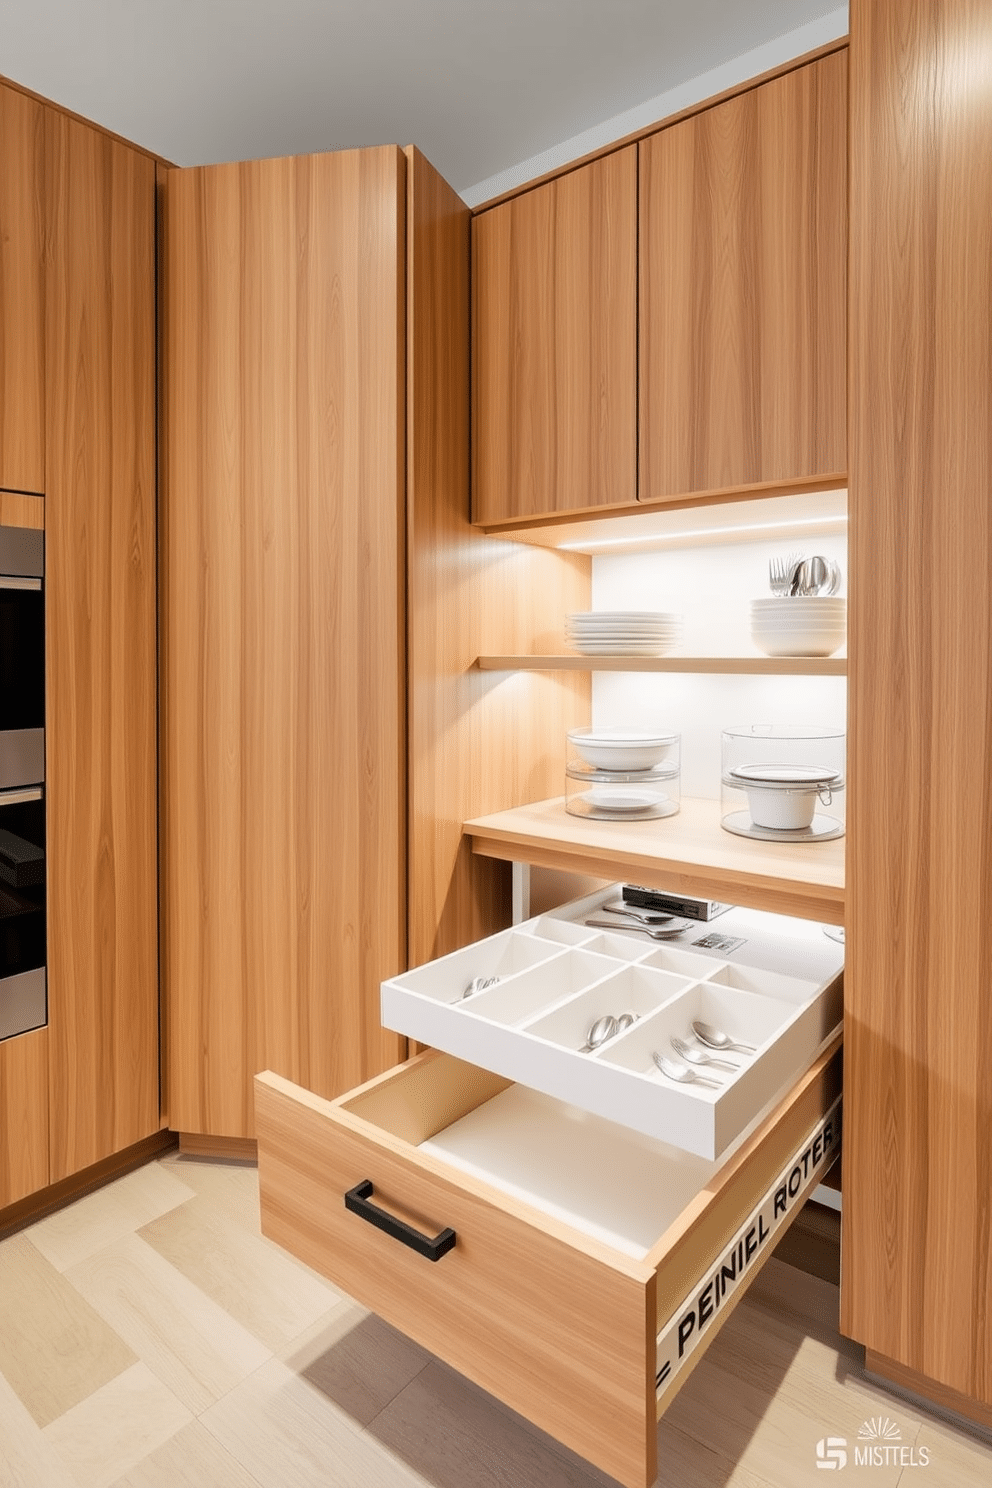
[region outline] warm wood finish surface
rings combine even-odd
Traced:
[[[768,675],[846,675],[847,658],[761,657],[687,657],[589,656],[562,654],[553,655],[479,656],[477,664],[482,671],[534,670],[661,672]]]
[[[720,802],[682,797],[679,814],[661,820],[629,823],[590,821],[566,813],[563,798],[542,801],[466,821],[464,829],[476,853],[609,879],[620,879],[780,913],[838,924],[844,923],[844,837],[810,845],[771,843],[738,837],[722,829]]]
[[[0,525],[18,526],[40,530],[44,530],[44,498],[36,495],[29,495],[18,492],[0,491]]]
[[[474,858],[460,828],[464,818],[516,805],[521,799],[558,790],[564,773],[566,729],[589,722],[589,677],[530,676],[504,680],[482,674],[474,663],[480,652],[498,645],[512,651],[560,642],[565,613],[589,606],[590,560],[490,539],[471,527],[468,516],[469,214],[463,203],[415,150],[407,163],[410,194],[408,446],[409,532],[409,740],[410,964],[414,966],[502,928],[510,919],[510,877],[504,864]]]
[[[40,1029],[0,1041],[0,1210],[47,1185],[49,1176],[48,1123],[49,1095],[48,1064],[49,1029]]]
[[[416,1340],[625,1484],[653,1483],[656,1474],[654,1421],[692,1370],[681,1370],[660,1403],[655,1397],[656,1335],[701,1279],[837,1097],[841,1078],[838,1038],[732,1158],[716,1172],[642,1261],[632,1259],[551,1215],[419,1149],[419,1143],[497,1094],[507,1082],[446,1055],[429,1052],[331,1105],[268,1073],[256,1079],[262,1230]],[[365,1178],[374,1182],[374,1202],[431,1235],[450,1224],[458,1235],[455,1248],[433,1264],[344,1210],[343,1194]],[[712,1326],[706,1346],[748,1288],[741,1286]],[[759,1256],[747,1279],[753,1280],[766,1256]]]
[[[387,148],[170,172],[165,183],[162,694],[163,940],[170,1125],[185,1132],[238,1137],[253,1134],[251,1075],[268,1065],[324,1094],[336,1094],[400,1058],[403,1042],[379,1026],[378,983],[405,966],[404,595],[404,161],[397,148]]]
[[[579,1247],[527,1209],[345,1112],[267,1075],[256,1081],[262,1230],[408,1335],[577,1451],[632,1486],[654,1482],[654,1373],[645,1366],[653,1345],[653,1268],[590,1245]],[[456,1247],[434,1265],[344,1209],[343,1194],[366,1177],[373,1181],[377,1201],[431,1234],[450,1224],[459,1236]]]
[[[992,426],[986,389],[992,384],[992,179],[982,167],[992,133],[988,59],[992,52],[992,10],[981,0],[856,0],[852,5],[850,640],[851,644],[849,923],[845,1009],[849,1141],[844,1161],[842,1328],[877,1354],[986,1406],[992,1406],[992,1335],[987,1308],[992,1276],[992,1000],[988,991],[992,952],[992,786],[990,782],[992,667]]]
[[[637,147],[629,146],[474,218],[472,225],[473,355],[473,519],[481,523],[633,501],[636,493]]]
[[[822,480],[846,470],[846,52],[837,52],[688,118],[640,143],[640,498],[648,501],[783,481]]]
[[[58,1180],[140,1140],[159,1126],[156,823],[155,260],[154,163],[90,127],[50,112],[46,169],[51,197],[51,251],[46,282],[47,470],[46,522],[47,640],[48,949],[51,1076],[51,1179]]]
[[[44,257],[45,166],[44,135],[46,109],[42,104],[0,83],[0,486],[38,493],[45,492]]]

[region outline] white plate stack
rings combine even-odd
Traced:
[[[578,652],[585,655],[630,655],[659,656],[669,653],[681,639],[682,617],[679,613],[638,611],[613,611],[581,612],[568,615],[566,621],[566,641]]]
[[[759,649],[771,656],[822,657],[831,655],[843,645],[846,637],[846,599],[842,597],[820,596],[788,596],[753,600],[751,606],[751,636]]]

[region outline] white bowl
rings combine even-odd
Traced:
[[[844,645],[845,633],[817,631],[802,635],[789,633],[761,632],[752,628],[752,638],[755,644],[764,654],[774,657],[830,657]]]
[[[668,758],[678,738],[676,734],[663,735],[636,728],[617,727],[613,728],[579,729],[568,730],[567,740],[579,755],[590,764],[606,770],[633,771],[652,768]]]
[[[846,637],[846,625],[844,616],[803,617],[778,614],[766,611],[753,612],[751,620],[751,637],[758,649],[771,656],[798,656],[821,657],[832,655],[844,644]]]

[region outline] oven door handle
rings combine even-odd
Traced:
[[[0,808],[7,805],[12,805],[42,800],[43,796],[43,788],[39,786],[0,790]]]
[[[43,586],[41,577],[0,575],[0,589],[41,592]]]

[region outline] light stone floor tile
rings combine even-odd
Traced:
[[[215,1201],[229,1219],[242,1225],[255,1235],[259,1234],[259,1209],[257,1164],[247,1161],[228,1162],[204,1157],[182,1156],[177,1152],[172,1152],[158,1159],[159,1168],[204,1198]]]
[[[201,1412],[270,1357],[272,1352],[135,1234],[114,1242],[67,1272],[68,1279],[154,1372],[192,1412]]]
[[[194,1420],[116,1481],[112,1488],[259,1488],[258,1479],[242,1466],[198,1420]]]
[[[9,1383],[0,1374],[0,1484],[5,1488],[52,1488],[79,1488],[76,1482],[45,1435]]]
[[[368,1433],[387,1447],[434,1488],[574,1488],[601,1488],[612,1481],[577,1457],[556,1451],[545,1434],[524,1427],[518,1417],[497,1407],[493,1399],[452,1370],[433,1361],[373,1420]]]
[[[328,1282],[322,1282],[282,1250],[267,1243],[227,1216],[214,1201],[197,1196],[140,1229],[138,1236],[275,1353],[334,1308],[349,1309],[352,1303]]]
[[[992,1481],[992,1444],[966,1434],[932,1418],[927,1418],[922,1423],[914,1444],[918,1457],[922,1448],[926,1448],[929,1459],[927,1470],[907,1466],[900,1481],[900,1488],[909,1488],[909,1484],[928,1484],[951,1485],[955,1488],[988,1488]]]
[[[23,1231],[0,1243],[0,1371],[39,1427],[44,1426],[136,1362],[136,1355],[98,1313],[42,1255]]]
[[[191,1415],[178,1398],[141,1361],[45,1428],[44,1435],[75,1478],[78,1488],[107,1488],[190,1422]]]
[[[830,1436],[854,1440],[866,1416],[864,1395],[852,1396],[838,1384],[826,1399],[821,1391],[810,1403],[799,1400],[766,1377],[761,1383],[736,1369],[726,1369],[715,1343],[666,1413],[666,1422],[777,1488],[804,1488],[824,1479],[817,1466],[816,1443]],[[894,1488],[902,1469],[884,1466],[869,1473],[876,1488]],[[918,1422],[905,1420],[907,1442],[915,1436]]]
[[[203,1414],[200,1421],[258,1481],[262,1488],[426,1488],[434,1486],[404,1465],[400,1459],[365,1433],[357,1429],[339,1408],[275,1358]]]
[[[155,1162],[151,1162],[31,1226],[26,1232],[35,1246],[57,1270],[63,1271],[192,1197],[193,1190]]]
[[[372,1313],[349,1302],[310,1329],[280,1354],[280,1360],[336,1405],[357,1425],[367,1425],[434,1357]]]

